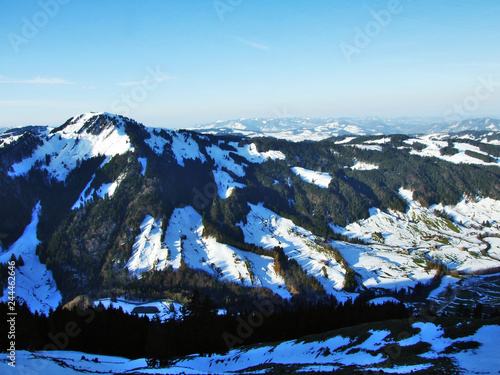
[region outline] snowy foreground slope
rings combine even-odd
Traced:
[[[485,374],[497,373],[500,348],[496,343],[500,330],[500,325],[473,326],[473,323],[457,323],[464,326],[461,334],[457,334],[457,327],[444,326],[432,321],[412,322],[390,321],[369,329],[366,325],[355,331],[348,329],[292,341],[288,341],[272,345],[262,345],[232,350],[225,354],[204,356],[194,355],[173,360],[167,368],[148,369],[144,359],[131,360],[124,358],[96,355],[78,352],[40,352],[32,353],[24,351],[17,353],[16,369],[8,368],[6,359],[0,359],[0,373],[39,373],[59,375],[86,374],[98,373],[104,374],[261,374],[273,370],[294,373],[308,372],[343,373],[348,370],[352,373],[365,373],[369,370],[397,374],[417,373],[424,374],[432,370],[440,373]]]

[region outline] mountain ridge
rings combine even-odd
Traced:
[[[351,135],[425,134],[458,132],[470,130],[483,131],[500,131],[500,120],[488,118],[469,119],[455,122],[438,121],[432,118],[401,118],[397,119],[371,118],[322,118],[300,117],[290,117],[286,118],[275,118],[265,119],[259,118],[219,121],[212,123],[194,126],[188,129],[216,135],[225,135],[229,134],[253,137],[268,136],[296,141],[309,140],[321,140],[331,137]]]
[[[140,299],[173,298],[181,302],[196,285],[210,292],[218,304],[227,308],[243,304],[247,296],[276,294],[284,298],[315,299],[330,294],[343,301],[369,287],[386,292],[395,288],[410,288],[444,274],[465,275],[497,268],[497,205],[500,188],[499,176],[500,151],[495,132],[439,134],[421,136],[397,135],[344,136],[320,141],[296,143],[278,139],[199,134],[193,131],[148,128],[128,118],[101,112],[74,116],[58,128],[31,128],[5,134],[0,138],[1,230],[3,257],[17,256],[16,244],[26,227],[33,223],[33,210],[39,203],[35,244],[30,250],[52,274],[64,303],[83,293],[98,299],[116,296]],[[477,227],[486,240],[472,238]]]

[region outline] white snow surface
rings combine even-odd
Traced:
[[[291,167],[292,171],[297,175],[307,182],[318,186],[324,188],[328,188],[329,184],[333,177],[327,173],[315,171],[299,167]]]
[[[391,137],[383,137],[385,138],[378,139],[368,140],[363,143],[367,144],[385,144],[391,142]]]
[[[364,171],[377,169],[380,167],[377,165],[359,161],[356,161],[354,165],[351,167],[349,168],[356,170],[364,170]]]
[[[466,149],[480,154],[487,155],[487,154],[479,149],[479,147],[464,143],[454,142],[454,146],[458,151],[458,153],[451,155],[441,155],[440,150],[448,145],[448,142],[439,140],[443,138],[443,134],[432,134],[409,139],[403,142],[411,145],[416,142],[425,144],[427,147],[420,151],[414,150],[410,151],[411,154],[427,157],[435,157],[450,162],[458,164],[461,163],[469,164],[490,165],[498,166],[500,162],[500,158],[493,158],[495,161],[488,163],[484,161],[465,154]]]
[[[91,180],[86,186],[75,203],[74,204],[71,209],[78,209],[82,206],[87,202],[92,200],[95,193],[99,197],[103,199],[107,198],[111,198],[114,194],[117,188],[126,176],[125,174],[121,174],[114,182],[110,183],[104,183],[96,190],[90,187],[96,175],[93,175]]]
[[[440,205],[425,208],[412,199],[413,192],[400,188],[400,195],[408,201],[408,209],[405,213],[389,210],[384,212],[376,208],[371,209],[369,218],[352,223],[343,228],[332,225],[332,229],[346,236],[360,238],[371,243],[367,246],[338,242],[334,243],[348,263],[364,279],[363,284],[367,287],[400,288],[414,286],[417,281],[425,282],[430,280],[435,274],[424,270],[426,260],[431,259],[442,261],[451,270],[455,269],[461,272],[472,272],[494,268],[500,266],[500,260],[494,258],[498,251],[498,246],[492,246],[490,257],[480,253],[487,246],[477,239],[478,229],[483,221],[488,220],[494,224],[491,228],[485,228],[487,233],[500,234],[497,224],[500,217],[500,202],[489,198],[472,200],[465,198],[455,206],[444,206]],[[434,215],[434,209],[442,210],[454,216],[455,222],[462,221],[463,225],[455,224]],[[488,241],[492,238],[487,236]]]
[[[61,303],[62,297],[56,286],[51,271],[48,271],[45,265],[41,263],[36,253],[36,248],[39,243],[36,232],[40,214],[42,209],[39,202],[33,210],[31,222],[26,228],[20,238],[5,251],[0,254],[0,263],[6,264],[14,254],[17,258],[22,257],[25,265],[16,267],[15,284],[15,295],[25,301],[32,312],[37,311],[41,313],[47,314],[51,308],[54,309]],[[0,301],[4,302],[8,301],[8,292],[5,288],[4,294]]]
[[[457,361],[460,368],[467,374],[485,374],[498,372],[498,363],[500,356],[500,347],[498,344],[498,338],[500,335],[500,326],[495,325],[481,327],[474,335],[470,336],[468,341],[474,341],[482,345],[477,349],[471,349],[449,355]],[[467,341],[458,339],[457,341]]]
[[[351,339],[340,336],[336,336],[321,342],[286,341],[274,346],[262,346],[251,349],[233,350],[224,355],[213,355],[205,357],[196,355],[177,361],[167,370],[172,373],[178,373],[188,370],[194,371],[202,369],[206,373],[214,373],[221,374],[240,371],[265,363],[282,364],[286,365],[295,364],[314,364],[320,372],[324,365],[331,369],[332,364],[341,366],[358,365],[372,365],[380,363],[385,360],[381,353],[373,355],[362,349],[356,353],[348,354],[340,349],[350,344]]]
[[[199,159],[202,163],[206,162],[205,156],[201,153],[197,142],[192,137],[190,133],[186,132],[179,132],[163,129],[146,128],[151,137],[145,140],[146,144],[158,155],[162,155],[165,150],[169,148],[172,152],[178,164],[184,167],[185,165],[184,161],[188,159],[192,160]],[[169,139],[165,138],[163,135],[169,136]]]
[[[343,144],[348,143],[357,138],[358,137],[346,137],[346,138],[340,141],[333,142],[336,144]]]
[[[127,372],[137,368],[146,368],[146,359],[131,360],[127,358],[84,353],[85,352],[61,351],[55,351],[42,351],[38,352],[20,351],[16,351],[16,367],[12,368],[7,363],[6,355],[0,359],[0,373],[5,374],[31,374],[40,375],[44,374],[57,375],[67,375],[107,373],[112,374]],[[92,360],[97,358],[97,363]],[[81,360],[83,356],[87,360]]]
[[[193,160],[198,159],[203,163],[206,162],[205,156],[201,153],[197,142],[193,139],[189,133],[179,133],[175,132],[173,135],[173,138],[171,146],[173,152],[177,160],[177,163],[181,166],[185,166],[184,160],[189,159]]]
[[[142,167],[141,173],[144,177],[146,171],[147,163],[147,158],[140,158],[139,156],[138,160]]]
[[[373,151],[377,151],[381,152],[383,150],[382,146],[374,145],[359,144],[351,145],[350,144],[347,146],[353,146],[360,149],[365,150]]]
[[[20,162],[13,165],[8,173],[12,178],[26,174],[37,163],[42,163],[41,168],[47,170],[51,176],[60,181],[64,181],[68,175],[77,165],[78,160],[85,160],[100,155],[108,156],[108,160],[113,156],[134,150],[125,132],[122,120],[118,116],[102,113],[89,113],[73,118],[69,124],[61,130],[51,134],[48,128],[46,137],[42,138],[43,144],[34,150],[33,154]],[[107,117],[108,123],[99,135],[86,131],[81,131],[82,127],[88,123],[103,115]],[[46,165],[46,155],[50,155],[50,163]]]
[[[430,299],[437,300],[439,295],[445,292],[449,286],[452,286],[460,281],[461,280],[448,275],[444,275],[441,279],[441,282],[439,287],[433,290],[429,293],[428,299]]]
[[[125,358],[66,351],[46,351],[32,353],[25,351],[16,351],[16,366],[20,373],[31,373],[33,369],[56,375],[72,375],[84,373],[98,373],[187,374],[228,374],[238,372],[246,373],[250,370],[265,364],[284,365],[296,365],[297,372],[312,371],[328,373],[346,366],[354,365],[362,370],[383,371],[387,373],[404,374],[434,368],[434,362],[439,358],[449,358],[458,371],[464,374],[484,374],[497,373],[500,348],[497,344],[497,339],[500,334],[500,325],[485,325],[470,336],[453,339],[445,337],[443,328],[431,322],[417,322],[412,325],[420,332],[397,342],[400,346],[405,347],[421,343],[429,343],[429,349],[418,356],[426,362],[414,365],[395,365],[387,360],[387,354],[372,352],[390,350],[395,343],[389,336],[389,330],[371,330],[367,332],[369,336],[363,341],[338,335],[319,341],[309,341],[295,340],[282,342],[274,345],[258,345],[231,350],[225,354],[200,355],[196,354],[177,359],[167,368],[153,369],[147,368],[145,359],[130,360]],[[477,349],[448,350],[453,344],[469,342],[478,344]],[[12,369],[7,366],[7,357],[0,359],[0,372],[9,373]],[[128,304],[124,304],[126,309],[132,308]],[[251,371],[251,373],[264,373],[261,371]],[[96,358],[96,362],[91,361]]]
[[[239,223],[244,233],[245,242],[271,249],[277,246],[282,247],[286,255],[291,259],[295,259],[308,274],[316,277],[328,294],[335,294],[337,298],[342,299],[348,298],[346,293],[340,291],[344,284],[345,270],[340,264],[336,262],[332,254],[326,252],[320,246],[316,245],[315,241],[318,237],[314,235],[309,231],[296,225],[290,220],[282,217],[270,210],[264,207],[263,202],[258,205],[249,204],[251,210],[247,217],[247,224]],[[328,278],[323,274],[326,271]]]
[[[285,298],[292,297],[286,288],[285,281],[274,269],[274,260],[270,257],[262,256],[219,243],[212,237],[203,237],[203,230],[202,217],[190,206],[175,209],[170,219],[162,242],[161,235],[161,221],[147,216],[141,226],[141,234],[137,236],[136,240],[133,246],[133,254],[127,265],[130,272],[136,275],[153,268],[160,270],[164,269],[168,266],[178,269],[182,261],[191,268],[201,269],[221,279],[239,283],[248,286],[259,286],[266,287]]]
[[[246,159],[251,163],[262,163],[268,160],[285,160],[285,155],[280,151],[271,150],[264,152],[259,152],[255,144],[240,145],[236,142],[230,142],[226,144],[226,148],[221,147],[224,141],[219,141],[219,146],[214,146],[206,147],[206,151],[213,160],[217,167],[213,172],[214,178],[218,188],[219,196],[224,199],[229,197],[235,188],[242,188],[246,185],[236,181],[231,174],[237,177],[245,177],[245,168],[249,165],[245,163],[240,164],[234,160],[232,154],[236,154]]]
[[[126,266],[131,273],[136,276],[140,276],[144,272],[154,269],[163,269],[157,263],[165,262],[168,251],[166,247],[162,245],[161,237],[162,233],[162,219],[156,220],[148,214],[141,224],[140,228],[141,232],[136,238],[132,250],[132,256]]]
[[[284,160],[287,158],[281,151],[271,150],[264,152],[258,152],[256,145],[253,143],[242,147],[244,148],[239,148],[238,153],[245,158],[250,161],[254,163],[261,163],[269,159],[274,160],[278,159],[279,160]],[[231,144],[235,145],[235,141]]]

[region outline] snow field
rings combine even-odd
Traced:
[[[247,224],[239,224],[242,229],[244,234],[245,242],[264,247],[270,249],[278,246],[282,247],[286,255],[290,258],[296,260],[303,269],[307,271],[308,275],[315,276],[329,294],[334,294],[342,299],[342,293],[338,291],[344,286],[345,271],[340,264],[337,263],[332,255],[324,251],[320,246],[316,245],[314,241],[317,237],[307,230],[297,226],[290,220],[281,217],[272,211],[264,207],[263,204],[255,205],[249,204],[251,210],[247,217]],[[326,271],[328,278],[326,278],[324,272]]]
[[[47,133],[48,140],[44,140],[44,144],[36,148],[31,156],[12,166],[9,176],[13,178],[26,174],[37,162],[42,163],[42,168],[48,171],[50,175],[60,181],[64,181],[68,175],[77,165],[78,160],[85,160],[100,155],[108,156],[108,160],[113,156],[125,153],[126,151],[134,151],[129,138],[126,134],[121,119],[113,115],[102,113],[88,113],[75,118],[63,129],[53,134]],[[86,131],[80,132],[85,123],[100,115],[106,115],[110,122],[106,128],[99,134],[95,135]],[[51,156],[50,163],[46,165],[46,155]],[[112,124],[113,120],[117,125]]]
[[[142,167],[141,173],[144,177],[146,171],[147,163],[147,158],[140,158],[139,156],[138,160]]]
[[[104,183],[96,190],[90,187],[96,175],[93,175],[90,182],[86,186],[80,195],[80,196],[74,204],[71,209],[73,210],[81,208],[85,203],[92,200],[95,192],[98,197],[103,199],[107,198],[111,198],[114,194],[117,188],[126,176],[125,174],[121,174],[114,182],[110,183]]]
[[[11,256],[22,257],[25,265],[16,267],[15,284],[15,295],[25,301],[32,312],[36,311],[47,314],[51,308],[54,309],[61,303],[62,297],[52,276],[52,272],[47,270],[45,264],[42,264],[36,254],[36,247],[40,242],[37,237],[37,227],[42,207],[39,202],[33,210],[31,222],[26,228],[21,237],[6,251],[0,254],[0,263],[4,264],[10,261]],[[8,302],[8,291],[6,288],[0,301],[4,302]]]
[[[433,368],[433,362],[439,358],[449,358],[458,371],[467,374],[488,374],[498,372],[498,359],[500,352],[497,339],[500,334],[500,325],[485,325],[469,336],[452,339],[445,337],[442,327],[429,322],[417,322],[412,325],[420,332],[396,342],[387,336],[391,333],[386,330],[371,330],[367,332],[369,336],[363,341],[340,336],[334,336],[322,341],[305,341],[295,340],[283,342],[273,346],[265,345],[231,350],[226,354],[216,354],[205,356],[195,354],[175,360],[170,367],[161,369],[147,369],[145,359],[130,360],[125,358],[66,351],[46,351],[38,352],[16,351],[16,366],[21,373],[31,373],[33,369],[43,369],[44,373],[59,375],[74,375],[84,373],[95,373],[188,374],[228,374],[237,372],[260,373],[267,370],[255,370],[265,365],[299,365],[298,372],[313,371],[328,373],[346,366],[356,366],[362,370],[383,371],[387,373],[404,374]],[[372,353],[396,343],[403,348],[422,343],[430,344],[428,351],[417,356],[427,361],[420,364],[396,365],[387,362],[387,354]],[[477,343],[478,347],[474,349],[448,350],[455,343]],[[0,361],[0,371],[9,372],[6,358]],[[92,362],[95,357],[98,362]]]
[[[457,164],[461,163],[487,165],[499,165],[500,161],[497,157],[495,162],[487,163],[481,160],[465,154],[466,149],[480,154],[487,155],[487,154],[479,149],[479,147],[464,143],[454,142],[454,146],[458,151],[458,153],[453,155],[441,155],[440,150],[448,145],[448,142],[439,140],[444,137],[444,135],[432,134],[406,140],[404,143],[411,145],[416,142],[418,142],[426,145],[427,147],[420,151],[414,150],[410,151],[411,154],[426,157],[436,157],[443,160]]]
[[[166,247],[164,247],[161,241],[162,229],[162,219],[156,220],[148,214],[140,226],[141,233],[137,236],[134,244],[132,248],[132,256],[126,266],[132,274],[138,277],[144,272],[154,269],[159,269],[159,264],[164,263],[166,259],[168,251]]]
[[[363,150],[376,151],[382,152],[383,149],[382,146],[376,145],[357,144],[356,144],[352,145],[348,145],[348,146],[352,146]]]
[[[438,259],[451,269],[466,272],[474,272],[500,266],[499,261],[480,253],[487,246],[476,238],[478,230],[468,225],[480,225],[484,220],[500,220],[500,202],[487,198],[475,202],[465,199],[453,206],[436,205],[426,209],[412,199],[412,192],[401,188],[400,195],[408,201],[408,211],[404,213],[392,211],[383,212],[376,208],[370,209],[370,218],[350,224],[344,228],[332,226],[334,230],[346,236],[365,239],[371,243],[369,247],[336,243],[344,258],[366,278],[364,286],[381,286],[390,280],[402,286],[409,285],[413,282],[428,280],[432,275],[424,271],[425,259]],[[457,225],[434,215],[434,209],[442,210],[454,216],[455,221],[462,221],[464,225]],[[500,233],[494,226],[486,229],[493,233]],[[492,254],[496,253],[498,247],[492,247]],[[375,271],[377,277],[369,275]]]
[[[333,177],[327,173],[309,170],[304,168],[298,167],[291,167],[292,171],[297,175],[304,181],[309,183],[314,184],[322,188],[328,188],[329,184]]]
[[[219,243],[212,237],[203,237],[203,230],[202,217],[190,205],[181,209],[179,208],[174,211],[170,219],[162,242],[161,220],[155,221],[153,217],[147,216],[141,225],[141,232],[136,238],[133,248],[133,254],[127,265],[130,272],[138,276],[143,272],[153,268],[160,270],[170,266],[174,269],[178,269],[182,262],[194,269],[201,269],[210,273],[216,277],[249,286],[259,286],[266,287],[285,298],[290,297],[282,277],[278,275],[274,269],[274,260],[270,257],[262,256],[249,252],[243,251],[227,245]]]

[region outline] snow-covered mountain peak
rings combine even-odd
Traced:
[[[99,155],[107,156],[107,161],[113,156],[125,153],[134,149],[125,130],[125,119],[119,116],[101,112],[102,113],[87,113],[71,118],[61,126],[51,130],[47,128],[45,137],[40,138],[41,144],[32,151],[31,155],[12,165],[8,174],[13,178],[25,174],[36,165],[42,165],[38,168],[47,170],[51,176],[60,181],[64,181],[71,170],[75,168],[79,161],[86,160]]]
[[[53,129],[51,133],[59,133],[68,135],[73,134],[78,135],[76,134],[88,133],[94,135],[98,135],[104,132],[108,131],[112,128],[123,131],[124,133],[124,118],[121,116],[104,112],[89,112],[73,117],[68,120],[61,126],[55,129]]]

